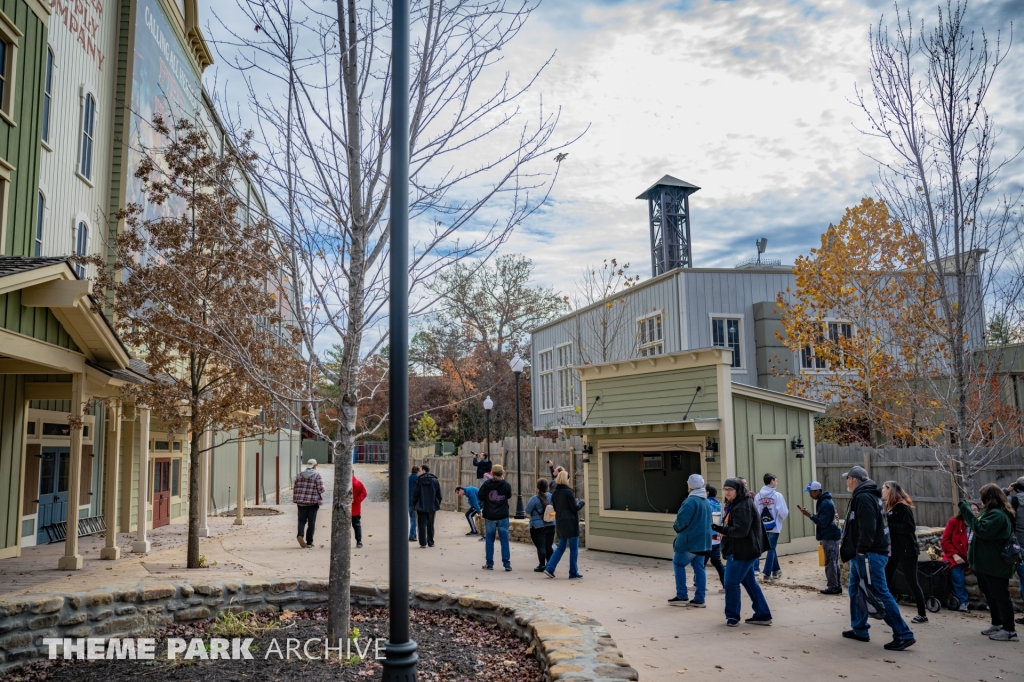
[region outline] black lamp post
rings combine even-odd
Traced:
[[[410,20],[409,0],[393,0],[391,120],[390,274],[389,320],[390,326],[389,381],[389,406],[392,432],[389,438],[389,486],[392,491],[403,490],[407,482],[409,431],[408,388],[408,322],[409,122],[409,86]],[[418,659],[417,645],[410,637],[408,510],[408,494],[389,496],[389,636],[385,646],[382,680],[389,682],[415,682]]]
[[[490,433],[489,428],[491,411],[493,407],[493,402],[489,395],[485,399],[483,405],[485,412],[486,436],[485,453],[486,460],[490,462]]]
[[[516,432],[517,466],[517,497],[515,519],[525,519],[525,514],[521,489],[521,458],[520,435],[520,376],[524,368],[525,363],[517,352],[510,362],[510,366],[515,376],[516,408]]]

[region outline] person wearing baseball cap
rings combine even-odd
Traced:
[[[862,642],[870,641],[868,615],[858,601],[863,582],[866,589],[870,590],[884,609],[884,621],[893,631],[893,640],[883,646],[886,650],[903,651],[916,643],[913,633],[902,617],[898,605],[888,589],[885,573],[890,547],[890,540],[883,510],[881,488],[871,479],[863,468],[856,465],[843,475],[848,491],[852,494],[840,542],[840,559],[850,564],[849,588],[851,619],[851,629],[843,632],[843,637]]]
[[[797,504],[797,509],[805,516],[811,519],[815,526],[815,536],[823,548],[825,559],[825,569],[827,588],[819,592],[829,596],[843,593],[840,583],[839,543],[842,534],[837,523],[836,508],[830,492],[824,490],[821,483],[817,481],[811,481],[804,490],[815,501],[815,514]]]

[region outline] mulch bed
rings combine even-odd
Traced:
[[[282,660],[272,650],[272,640],[276,640],[284,657],[289,637],[305,643],[308,639],[323,639],[326,633],[326,610],[250,616],[248,623],[265,630],[260,635],[250,631],[242,636],[255,636],[251,652],[253,660],[182,660],[180,653],[176,661],[167,660],[166,638],[201,638],[207,642],[213,637],[239,635],[217,631],[218,620],[171,627],[157,635],[156,658],[151,661],[106,660],[98,661],[59,660],[37,662],[8,674],[10,682],[64,681],[69,682],[136,682],[143,675],[147,682],[197,680],[213,680],[220,682],[262,680],[380,680],[382,671],[369,638],[381,638],[381,653],[388,633],[386,608],[353,609],[352,626],[358,629],[362,649],[369,652],[365,659],[353,662],[298,659]],[[465,680],[499,680],[511,682],[542,682],[544,678],[539,663],[523,641],[495,625],[464,618],[456,614],[412,609],[411,614],[411,633],[419,648],[418,679],[425,682],[455,682]],[[320,655],[317,645],[312,644],[309,654]]]
[[[244,508],[244,517],[260,517],[278,515],[282,514],[282,511],[269,507],[262,507]],[[219,517],[227,517],[234,518],[237,512],[234,510],[229,511],[218,514]]]

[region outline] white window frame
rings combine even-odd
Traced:
[[[37,193],[37,207],[38,213],[35,226],[34,225],[33,255],[37,257],[44,255],[43,250],[43,246],[44,242],[43,238],[45,227],[45,215],[47,207],[47,199],[45,191],[41,185]]]
[[[556,345],[554,356],[557,373],[557,382],[556,386],[557,396],[557,409],[575,408],[577,395],[575,384],[574,365],[574,351],[572,342]],[[563,363],[563,349],[568,349],[568,363]]]
[[[16,78],[18,66],[18,54],[20,43],[20,38],[24,35],[15,23],[8,18],[6,14],[0,11],[0,41],[4,42],[7,48],[5,53],[3,77],[4,81],[3,92],[0,98],[0,117],[13,127],[18,123],[14,119],[16,87],[17,87]]]
[[[92,227],[90,222],[85,214],[80,213],[76,215],[73,226],[72,253],[76,255],[89,255],[92,238]],[[79,248],[80,226],[84,224],[86,231],[85,254],[80,254]],[[81,280],[87,278],[88,273],[87,266],[75,263],[73,267]]]
[[[95,173],[97,147],[96,142],[96,133],[98,129],[97,120],[99,113],[98,100],[91,88],[83,85],[80,94],[80,121],[78,141],[78,161],[76,171],[77,176],[91,187],[95,187],[93,177]],[[92,103],[92,131],[86,132],[88,102],[91,97]],[[87,170],[89,174],[83,173],[83,166],[86,160],[85,151],[87,138],[89,142],[89,162]]]
[[[729,346],[717,346],[714,342],[714,324],[716,320],[738,320],[738,344],[739,364],[731,367],[732,372],[747,372],[746,355],[744,348],[745,338],[745,316],[741,314],[725,313],[709,313],[709,336],[712,347],[726,348],[733,349]],[[727,333],[727,326],[722,329]]]
[[[665,333],[664,310],[659,310],[636,319],[637,339],[637,357],[648,357],[664,354],[664,341]],[[652,330],[650,322],[654,322]]]
[[[547,413],[554,412],[555,408],[555,390],[553,360],[553,348],[548,348],[538,352],[538,389],[540,397],[539,406],[540,413]]]
[[[42,115],[41,136],[42,146],[48,151],[52,151],[53,93],[53,79],[56,66],[55,53],[52,47],[48,44],[43,77],[44,93],[44,103]]]
[[[812,359],[817,360],[817,356],[814,355],[814,345],[808,345],[798,351],[798,355],[797,360],[802,374],[836,374],[849,372],[853,370],[838,369],[831,367],[823,361],[823,367],[806,367],[804,361],[806,357]],[[852,321],[835,318],[827,318],[820,321],[822,322],[825,339],[831,335],[831,329],[832,325],[837,325],[837,329],[841,329],[840,325],[848,325],[850,329],[850,335],[846,338],[852,338],[854,327]]]

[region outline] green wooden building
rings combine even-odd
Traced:
[[[764,472],[774,473],[792,512],[783,524],[779,547],[780,554],[810,551],[815,547],[813,524],[796,511],[796,505],[813,506],[803,488],[815,477],[813,416],[825,410],[822,404],[732,381],[729,349],[711,348],[578,367],[582,390],[582,425],[561,427],[566,434],[583,436],[588,454],[584,460],[584,493],[587,503],[586,548],[671,559],[674,518],[687,492],[686,479],[693,473],[700,473],[706,481],[720,489],[725,478],[745,477],[754,491],[760,488]]]

